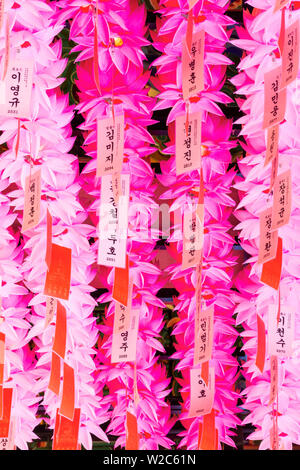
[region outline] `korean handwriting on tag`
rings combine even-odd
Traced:
[[[189,115],[188,133],[186,136],[186,115],[181,115],[176,117],[176,173],[178,175],[186,173],[195,169],[199,169],[201,165],[201,113],[194,113]]]
[[[264,107],[263,128],[265,129],[276,124],[280,124],[284,120],[285,116],[286,106],[286,88],[280,90],[281,80],[281,67],[278,67],[264,74]]]
[[[5,115],[10,117],[30,119],[31,114],[30,110],[31,106],[32,79],[33,77],[33,63],[28,61],[20,60],[12,60],[9,62],[7,74],[5,80],[5,103],[0,104],[0,115]]]
[[[201,368],[191,368],[190,371],[190,402],[189,417],[195,417],[204,415],[210,413],[213,405],[214,400],[215,380],[214,369],[212,368],[209,369],[208,383],[207,386],[201,376]]]
[[[299,18],[298,20],[288,27],[285,32],[284,45],[282,57],[283,71],[282,85],[286,86],[293,82],[293,81],[297,79],[297,75],[299,70],[299,47],[300,25]]]
[[[128,222],[128,214],[130,175],[121,175],[121,194],[119,198],[119,205],[116,204],[114,199],[111,175],[104,175],[101,181],[101,202],[100,209],[99,232],[98,264],[107,266],[124,268],[126,261],[127,234]]]
[[[270,359],[270,376],[271,380],[270,387],[270,394],[269,405],[275,402],[277,396],[278,388],[278,360],[277,356],[271,356]]]
[[[115,116],[115,119],[112,117],[97,120],[97,177],[118,172],[121,172],[122,168],[124,147],[124,114]]]
[[[203,244],[203,232],[201,229],[201,223],[197,215],[196,210],[192,211],[188,209],[185,209],[183,217],[183,243],[182,266],[182,270],[195,266],[200,262],[201,255],[201,251]]]
[[[278,231],[271,231],[272,221],[272,208],[270,208],[260,213],[260,229],[259,248],[258,263],[263,263],[270,260],[275,258],[277,251],[278,235]]]
[[[273,199],[272,224],[272,230],[276,230],[289,222],[291,212],[292,196],[292,192],[291,171],[287,169],[287,171],[277,176],[274,183],[273,194],[274,194]]]
[[[213,337],[214,306],[213,304],[205,310],[196,312],[198,317],[195,323],[195,344],[194,361],[194,365],[204,362],[209,361],[212,355]]]
[[[185,41],[183,41],[182,48],[182,79],[183,99],[187,100],[191,97],[196,95],[204,89],[204,50],[205,32],[201,31],[193,34],[192,39],[191,49],[192,50],[188,51]]]
[[[266,166],[278,156],[279,133],[279,125],[277,125],[267,129],[267,137],[266,154],[265,159],[264,166]]]
[[[41,169],[38,169],[35,173],[30,175],[26,177],[25,183],[24,206],[23,216],[22,231],[23,232],[34,227],[39,224],[40,218],[41,187]]]
[[[111,363],[134,361],[136,360],[136,351],[139,319],[137,310],[131,308],[130,301],[128,307],[125,306],[116,302],[113,335]]]
[[[291,306],[284,306],[280,307],[279,322],[277,322],[277,305],[269,305],[268,326],[268,340],[269,354],[272,355],[283,358],[292,357],[293,351],[292,344],[293,346],[294,335],[295,309]]]

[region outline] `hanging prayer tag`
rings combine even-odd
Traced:
[[[215,384],[215,380],[214,369],[212,368],[209,369],[208,384],[206,385],[201,375],[201,368],[190,368],[190,402],[189,417],[195,417],[202,416],[211,412],[214,400]]]
[[[189,172],[195,169],[199,169],[201,165],[201,113],[194,113],[189,115],[188,126],[188,132],[186,132],[186,115],[181,115],[176,117],[176,174],[179,175]]]
[[[201,255],[201,251],[203,244],[203,232],[201,229],[202,224],[197,216],[196,210],[192,211],[188,209],[185,209],[183,217],[183,244],[182,265],[181,270],[196,266],[200,261]]]
[[[266,334],[265,325],[263,319],[257,313],[257,348],[256,361],[255,363],[262,374],[264,370],[265,360],[266,338]]]
[[[101,180],[101,202],[100,209],[99,232],[98,264],[113,267],[125,268],[127,241],[128,217],[129,194],[130,182],[130,175],[121,174],[121,191],[118,206],[114,198],[112,182],[112,175],[104,175]]]
[[[24,204],[23,219],[22,228],[22,232],[33,228],[39,224],[40,218],[41,191],[41,169],[38,170],[26,177],[25,181]]]
[[[267,130],[267,135],[266,154],[265,159],[264,166],[266,166],[271,162],[278,156],[279,134],[279,125],[275,125],[277,126],[269,127]]]
[[[3,115],[16,118],[22,118],[29,119],[31,116],[31,97],[33,73],[33,63],[25,60],[10,60],[5,80],[5,101],[2,105],[0,102],[0,115]]]
[[[75,403],[75,382],[74,369],[66,363],[64,361],[63,378],[63,389],[60,409],[58,413],[69,420],[74,421]]]
[[[282,358],[292,357],[293,353],[293,345],[295,325],[295,309],[291,306],[281,306],[279,313],[279,320],[277,323],[277,311],[278,307],[275,305],[269,305],[268,326],[268,342],[269,354]]]
[[[182,45],[182,82],[183,98],[185,101],[203,91],[204,87],[204,52],[205,32],[201,31],[193,34],[191,38],[191,48],[189,51],[185,40]]]
[[[46,306],[45,325],[45,329],[48,327],[52,320],[57,310],[57,299],[53,297],[48,297],[47,295],[46,302]]]
[[[289,170],[279,175],[278,175],[274,182],[273,193],[273,202],[272,221],[272,225],[271,229],[276,230],[281,227],[289,223],[290,216],[291,212],[292,198],[292,192],[291,171]]]
[[[54,433],[53,438],[53,445],[52,450],[78,450],[78,440],[80,420],[80,409],[75,407],[74,413],[74,417],[72,421],[59,414],[59,410],[57,410],[56,417]]]
[[[98,177],[119,172],[120,173],[122,169],[124,146],[124,114],[116,115],[115,118],[111,117],[100,119],[97,122],[97,171],[96,176]]]
[[[278,360],[277,356],[271,356],[270,361],[270,394],[269,405],[275,402],[276,398],[277,398],[278,388]]]
[[[264,283],[277,290],[278,290],[280,282],[281,277],[282,263],[282,240],[280,236],[278,239],[276,257],[264,263],[263,266],[260,280]]]
[[[285,117],[286,105],[286,99],[287,97],[286,88],[280,90],[281,80],[282,78],[281,67],[278,67],[264,74],[264,108],[263,125],[263,129],[279,124],[283,121]]]
[[[298,18],[297,21],[292,24],[285,30],[284,41],[284,45],[282,57],[282,88],[288,85],[297,79],[299,68],[299,55],[300,51],[299,49],[300,27],[300,22]]]
[[[258,263],[263,263],[272,259],[276,257],[278,238],[278,231],[271,231],[272,221],[272,208],[270,208],[260,213],[260,227],[259,248]]]
[[[52,297],[60,298],[65,300],[69,299],[70,290],[71,272],[71,262],[72,252],[70,248],[69,248],[54,244],[52,244],[52,251],[50,268],[46,274],[46,279],[43,294]]]
[[[197,309],[196,313],[198,318],[196,318],[195,323],[195,341],[194,362],[194,366],[200,363],[209,361],[212,357],[213,339],[213,333],[214,311],[214,305],[211,305],[210,307],[204,310]]]

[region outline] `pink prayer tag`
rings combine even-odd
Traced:
[[[39,169],[25,178],[25,182],[24,205],[23,217],[22,232],[33,228],[39,224],[40,218],[41,189],[41,169]]]
[[[272,259],[276,258],[278,239],[278,231],[271,231],[272,221],[272,207],[271,207],[260,213],[260,231],[259,246],[258,263],[263,263]]]
[[[212,305],[205,310],[195,312],[198,314],[195,323],[195,340],[194,361],[194,365],[197,365],[203,362],[209,361],[212,355],[213,339],[213,333],[214,311],[214,305]]]
[[[203,31],[192,34],[191,43],[191,48],[189,51],[185,39],[182,43],[182,81],[183,99],[187,101],[190,97],[195,96],[204,89],[204,52],[205,32]]]
[[[98,177],[116,172],[122,172],[122,168],[124,147],[124,114],[115,115],[115,119],[111,117],[97,120],[97,171],[96,176]]]
[[[273,192],[273,202],[272,221],[272,225],[271,229],[276,230],[289,222],[291,212],[292,198],[292,189],[291,174],[291,170],[287,170],[287,171],[277,176],[274,183]]]
[[[131,302],[129,302],[127,307],[116,302],[113,333],[111,362],[113,363],[135,361],[136,359],[136,350],[139,321],[138,310],[131,309]]]
[[[292,347],[294,338],[295,318],[295,309],[291,306],[280,306],[279,321],[277,322],[278,305],[269,305],[268,324],[268,342],[269,354],[282,358],[292,357],[293,353],[293,349]]]
[[[99,232],[98,264],[112,267],[125,268],[126,262],[127,235],[128,223],[128,209],[129,201],[130,175],[121,174],[121,190],[118,205],[116,204],[113,192],[112,179],[112,175],[106,175],[101,178],[101,202],[100,209]]]
[[[197,320],[200,316],[201,312],[201,304],[202,284],[202,252],[199,264],[196,267],[196,287],[195,291],[196,303],[195,324],[195,332],[196,330]]]
[[[279,66],[264,74],[264,110],[263,125],[263,129],[279,124],[283,121],[285,117],[286,105],[286,88],[280,90],[282,75],[282,70],[281,66]]]
[[[201,230],[201,223],[197,215],[196,210],[194,211],[186,209],[183,216],[183,242],[182,265],[182,270],[195,266],[200,262],[201,256],[201,251],[203,244],[203,230]]]
[[[201,165],[201,121],[202,115],[201,112],[195,113],[189,115],[188,126],[188,132],[186,135],[186,115],[181,115],[176,117],[176,159],[176,174],[179,175],[189,172],[195,169],[199,169]]]
[[[285,6],[291,1],[289,0],[276,0],[275,3],[274,9],[274,13],[281,9]]]
[[[267,130],[267,135],[266,154],[264,164],[264,166],[266,166],[278,156],[279,133],[279,125],[274,125],[276,126],[270,127]]]
[[[47,297],[46,300],[46,308],[45,323],[45,327],[46,329],[51,322],[57,310],[57,299],[53,297]]]
[[[297,79],[297,75],[299,70],[299,47],[300,25],[299,19],[298,19],[286,29],[284,37],[284,46],[282,56],[282,88],[288,85]]]
[[[5,103],[0,103],[0,115],[3,115],[16,118],[22,118],[29,119],[31,116],[31,97],[33,73],[33,62],[24,60],[16,60],[10,59],[7,72],[5,79]]]
[[[278,360],[277,356],[271,356],[270,359],[270,394],[269,405],[275,402],[276,398],[277,398],[278,386]]]
[[[199,368],[190,368],[190,400],[189,417],[196,417],[205,415],[211,412],[214,400],[215,386],[215,377],[213,368],[209,368],[208,382],[207,386],[201,376],[201,367]]]

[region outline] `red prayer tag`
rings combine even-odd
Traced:
[[[263,265],[261,277],[261,282],[262,282],[277,290],[278,290],[280,282],[282,265],[282,241],[281,237],[278,237],[278,241],[277,248],[276,257],[273,259],[264,263]]]
[[[56,394],[59,395],[60,387],[60,357],[54,352],[52,352],[51,370],[49,383],[48,388],[50,390]]]
[[[61,404],[59,411],[59,414],[72,421],[73,421],[74,417],[75,405],[75,386],[74,369],[70,366],[64,362],[63,381],[63,388]]]
[[[257,313],[257,346],[256,361],[256,365],[261,372],[262,374],[264,370],[265,359],[266,341],[266,334],[265,325],[263,320]]]
[[[74,416],[73,420],[68,419],[63,416],[59,414],[59,409],[56,413],[56,418],[53,439],[53,443],[52,450],[80,450],[81,445],[78,445],[78,440],[80,421],[80,408],[75,408],[74,412]]]
[[[46,279],[43,294],[52,297],[60,298],[65,300],[69,299],[70,288],[71,274],[71,257],[72,253],[70,248],[69,248],[54,244],[52,244],[52,251],[50,268],[46,275]]]
[[[205,415],[203,418],[203,421],[201,437],[200,446],[199,445],[200,450],[215,450],[216,446],[217,431],[215,427],[215,411],[213,408],[210,413]]]
[[[53,347],[53,351],[63,359],[64,359],[65,355],[66,345],[67,320],[66,313],[66,309],[62,306],[60,302],[58,302],[57,307],[56,324],[54,342]]]
[[[112,295],[113,299],[121,304],[126,306],[128,305],[129,283],[129,260],[127,254],[126,259],[126,268],[115,268],[113,291]]]
[[[139,450],[139,443],[138,428],[136,416],[127,410],[126,415],[126,442],[125,449],[128,450]]]
[[[11,413],[12,401],[13,389],[11,388],[3,388],[3,412],[0,421],[0,450],[6,450],[8,445],[9,427],[10,427]]]

